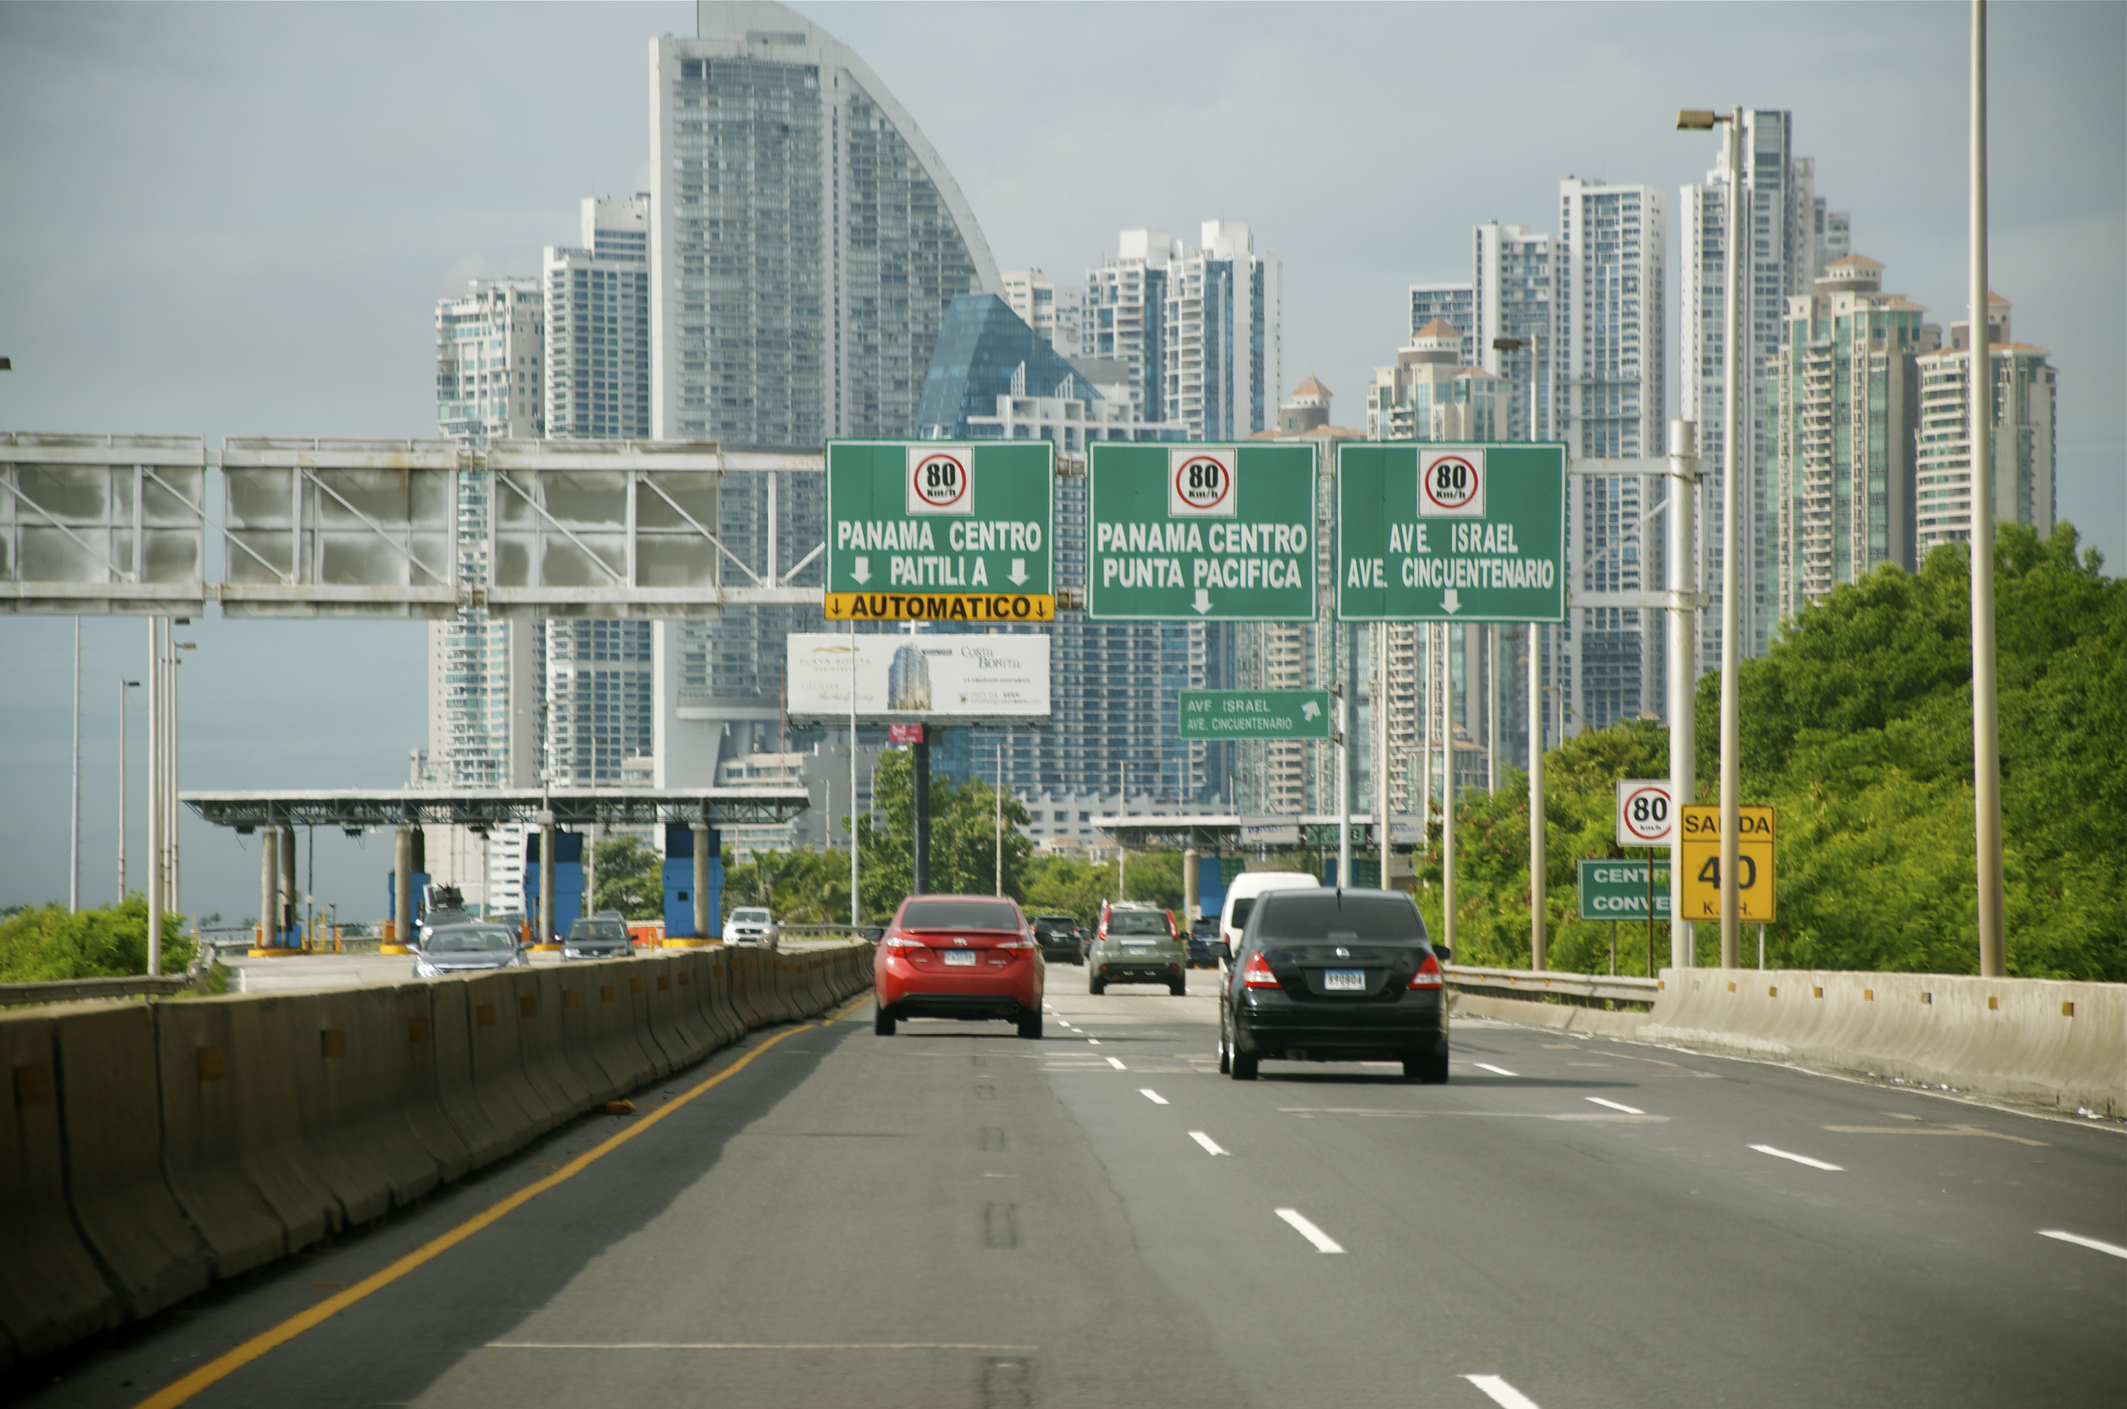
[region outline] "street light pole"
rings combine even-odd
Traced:
[[[1678,130],[1710,130],[1717,123],[1726,123],[1728,183],[1725,281],[1722,528],[1722,631],[1720,665],[1720,852],[1721,968],[1740,967],[1740,920],[1738,900],[1739,840],[1739,703],[1736,686],[1739,610],[1738,535],[1741,398],[1744,245],[1752,237],[1746,225],[1742,188],[1741,107],[1722,115],[1709,110],[1679,111]]]
[[[1528,692],[1530,859],[1531,968],[1540,971],[1546,967],[1545,904],[1545,820],[1542,752],[1546,711],[1543,702],[1541,657],[1542,623],[1530,622],[1528,633]],[[1534,444],[1539,438],[1540,334],[1531,333],[1527,339],[1499,337],[1492,342],[1495,350],[1510,351],[1526,347],[1531,351],[1529,439]]]
[[[119,768],[120,780],[118,815],[118,903],[123,905],[127,893],[127,859],[126,852],[127,830],[127,689],[139,687],[140,681],[120,679],[119,739]]]
[[[2006,976],[1993,555],[1995,536],[1994,476],[1992,460],[1993,383],[1989,323],[1986,116],[1985,0],[1973,0],[1971,46],[1970,220],[1969,427],[1971,474],[1970,589],[1979,973],[1983,976]]]

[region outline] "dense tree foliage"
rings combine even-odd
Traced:
[[[1793,618],[1767,656],[1738,668],[1743,800],[1778,806],[1779,921],[1768,929],[1768,961],[1794,967],[1959,973],[1977,970],[1968,559],[1960,549],[1933,552],[1914,575],[1884,565]],[[2078,557],[2076,533],[2064,525],[2045,541],[2026,528],[2003,527],[1996,548],[1998,667],[2009,967],[2012,974],[2127,982],[2127,773],[2127,583],[2103,576],[2095,550]],[[1582,735],[1546,756],[1547,881],[1553,968],[1588,970],[1607,966],[1608,926],[1575,921],[1574,859],[1613,854],[1612,781],[1667,774],[1667,730],[1640,723]],[[1475,962],[1528,962],[1527,778],[1515,773],[1492,798],[1471,797],[1459,811],[1458,956]],[[1717,798],[1718,676],[1701,679],[1696,712],[1700,801]],[[1421,868],[1428,916],[1438,920],[1438,840]],[[1643,972],[1645,942],[1620,933],[1620,971]],[[1715,926],[1699,926],[1701,963],[1717,959]],[[1656,966],[1665,961],[1667,936],[1657,930]],[[1746,929],[1746,962],[1755,955],[1755,934]]]
[[[631,921],[653,921],[663,919],[663,859],[655,845],[641,836],[624,835],[597,843],[594,849],[594,889],[592,915],[615,909]]]
[[[133,976],[147,973],[148,916],[145,896],[133,892],[120,904],[71,912],[58,903],[21,909],[0,921],[0,982],[32,982],[108,976]],[[162,969],[165,974],[182,974],[190,965],[196,952],[179,916],[166,913],[162,918]]]
[[[929,881],[932,891],[989,894],[998,889],[997,793],[980,778],[963,787],[935,773],[930,780],[931,846]],[[912,756],[908,751],[890,750],[881,756],[874,782],[876,819],[857,818],[861,868],[861,908],[869,923],[885,923],[912,887],[913,817]],[[1002,801],[1002,892],[1023,899],[1033,844],[1018,828],[1031,821],[1023,804],[1008,791]],[[846,907],[847,881],[845,868],[843,886]]]

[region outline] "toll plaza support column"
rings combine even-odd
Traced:
[[[1198,917],[1201,878],[1198,852],[1193,846],[1185,848],[1183,855],[1184,920],[1186,926],[1192,927]]]
[[[557,830],[552,811],[542,814],[539,889],[539,923],[535,944],[552,945],[554,941],[554,918]]]
[[[695,824],[692,830],[693,880],[692,900],[694,937],[705,940],[714,937],[710,930],[709,898],[708,893],[711,829],[706,822]]]
[[[392,942],[398,946],[408,946],[413,942],[412,921],[412,877],[414,869],[412,828],[401,826],[395,832],[395,873]]]
[[[279,867],[277,857],[279,829],[269,824],[258,828],[261,850],[261,904],[257,948],[254,953],[265,951],[275,944],[274,925],[278,910],[278,889]]]
[[[292,825],[284,824],[278,828],[279,900],[275,913],[278,936],[273,942],[283,947],[300,947],[294,932],[297,907],[297,859],[295,838]]]
[[[929,893],[930,825],[929,728],[927,724],[918,726],[918,740],[911,745],[912,770],[911,774],[912,832],[912,887],[915,894]]]

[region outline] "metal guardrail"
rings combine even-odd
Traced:
[[[167,996],[191,989],[197,980],[193,974],[157,977],[141,976],[102,977],[53,981],[0,984],[0,1006],[26,1004],[126,998],[140,996]]]
[[[1449,965],[1445,969],[1447,986],[1461,990],[1533,1000],[1549,996],[1653,1004],[1661,991],[1660,980],[1626,976],[1593,975],[1456,965]]]

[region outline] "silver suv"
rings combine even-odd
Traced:
[[[1176,997],[1186,994],[1186,947],[1170,912],[1144,902],[1112,902],[1104,906],[1088,955],[1089,992],[1101,995],[1109,982],[1165,984]]]

